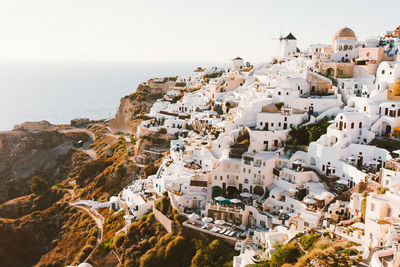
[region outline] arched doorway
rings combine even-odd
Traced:
[[[253,193],[257,195],[262,196],[264,193],[264,189],[260,186],[255,186],[253,190]]]
[[[213,186],[212,189],[212,196],[213,200],[214,198],[222,195],[222,188],[218,186]]]
[[[239,191],[238,190],[235,186],[228,186],[227,189],[227,198],[229,198],[229,199],[237,197]]]
[[[329,67],[326,71],[326,76],[329,77],[334,77],[334,69],[330,68]]]

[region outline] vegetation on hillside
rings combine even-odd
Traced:
[[[351,247],[355,244],[343,239],[338,239],[334,236],[323,235],[312,230],[308,231],[310,232],[297,234],[294,239],[285,245],[277,244],[271,256],[268,260],[249,266],[250,267],[276,267],[283,266],[287,267],[292,266],[296,267],[313,266],[337,266],[350,267],[359,262],[360,258],[350,259],[350,256],[355,256],[359,253]]]
[[[201,267],[214,266],[232,266],[231,262],[235,254],[232,248],[219,240],[211,241],[207,239],[200,240],[196,239],[190,239],[184,236],[181,231],[174,233],[167,233],[163,227],[156,221],[153,212],[143,216],[139,221],[132,224],[129,228],[122,244],[119,250],[122,254],[122,262],[123,266],[157,267],[160,266],[174,267],[185,266]]]

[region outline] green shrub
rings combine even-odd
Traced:
[[[165,128],[160,128],[158,131],[158,133],[162,134],[166,134],[167,133],[167,129]]]
[[[36,195],[42,195],[48,192],[49,188],[49,186],[48,182],[41,177],[39,176],[33,176],[30,181],[30,188],[33,194],[34,193]]]
[[[307,250],[313,247],[316,242],[320,239],[321,235],[319,232],[318,234],[310,235],[306,235],[300,238],[300,244],[302,245],[303,249]]]
[[[112,246],[112,241],[111,239],[107,239],[105,240],[98,245],[100,246],[98,246],[96,254],[100,255],[104,255],[105,253],[109,252]]]
[[[114,235],[113,242],[113,246],[116,248],[120,248],[123,243],[125,239],[125,233],[121,232],[120,233],[115,236]]]

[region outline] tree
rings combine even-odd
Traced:
[[[301,255],[300,251],[295,245],[291,244],[286,244],[284,247],[280,244],[276,246],[276,250],[273,253],[269,262],[269,265],[275,267],[281,266],[285,263],[295,263]]]
[[[39,176],[34,176],[30,181],[30,186],[32,193],[34,193],[36,195],[43,195],[48,192],[49,188],[49,185],[46,180]]]

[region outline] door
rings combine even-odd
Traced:
[[[265,130],[268,131],[269,125],[267,121],[265,124]]]
[[[287,123],[284,123],[283,128],[284,130],[287,129]]]
[[[391,132],[391,127],[392,126],[388,125],[386,127],[386,136],[389,136]]]
[[[339,130],[342,130],[343,128],[343,123],[341,120],[339,123]]]
[[[359,156],[357,162],[357,166],[360,167],[362,166],[363,162],[363,157],[361,156]]]

